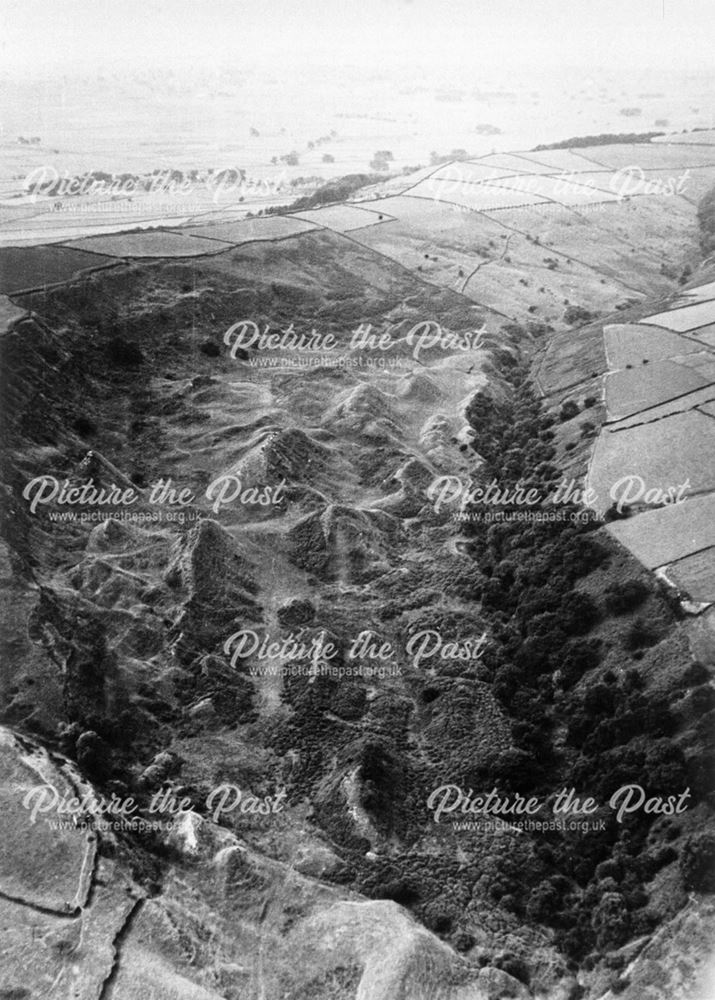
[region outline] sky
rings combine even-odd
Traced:
[[[252,66],[292,68],[348,64],[371,71],[423,66],[433,77],[440,70],[479,64],[490,70],[512,66],[551,69],[560,65],[601,67],[611,70],[651,67],[677,71],[713,67],[715,47],[715,2],[709,0],[462,0],[151,0],[0,0],[0,67],[14,75],[91,72],[97,69],[171,68],[178,71],[225,64],[244,69]]]

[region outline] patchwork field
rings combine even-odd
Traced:
[[[643,363],[637,368],[612,372],[605,377],[605,397],[608,413],[609,421],[616,421],[670,400],[674,400],[708,384],[709,380],[689,367],[677,363],[671,360],[662,360],[647,364]]]
[[[715,464],[715,438],[708,409],[715,399],[715,354],[676,332],[640,323],[604,326],[604,338],[609,370],[603,382],[608,423],[603,427],[592,456],[589,478],[601,496],[610,494],[610,485],[623,475],[640,475],[649,488],[669,488],[688,481],[690,495],[712,489]],[[697,304],[684,310],[701,308]],[[640,559],[640,550],[632,550]]]
[[[171,219],[183,220],[189,217],[190,213],[199,211],[201,207],[177,198],[172,205],[168,205],[166,199],[140,200],[136,202],[129,198],[118,199],[77,197],[64,199],[56,203],[60,207],[53,210],[53,204],[44,200],[28,206],[24,212],[17,208],[17,218],[4,218],[0,208],[0,238],[17,230],[32,231],[44,226],[50,233],[57,229],[80,229],[106,226],[114,222],[120,226],[132,224],[138,229],[151,224],[171,224]],[[209,201],[204,208],[209,210],[215,206]]]
[[[495,222],[523,234],[532,243],[538,240],[543,250],[542,259],[549,256],[549,251],[554,251],[561,257],[578,261],[591,267],[603,277],[636,291],[651,295],[670,287],[670,283],[659,274],[661,255],[639,245],[636,238],[631,239],[597,224],[601,213],[581,214],[572,208],[554,205],[499,211],[490,216]],[[560,258],[557,266],[562,267],[563,262]]]
[[[182,229],[181,233],[234,245],[258,241],[281,239],[309,231],[315,227],[303,218],[288,216],[268,216],[266,217],[229,221],[207,225],[198,225]]]
[[[441,181],[435,178],[430,178],[413,187],[407,196],[447,202],[478,211],[542,203],[548,200],[532,190],[533,186],[530,182],[527,190],[514,190],[498,187],[492,184],[477,182],[456,182],[452,179]]]
[[[628,145],[607,145],[590,148],[587,152],[588,158],[598,165],[618,169],[630,167],[638,167],[644,170],[653,169],[665,169],[682,170],[688,167],[715,166],[715,149],[705,147],[684,146],[644,143]]]
[[[493,153],[473,161],[481,165],[516,173],[541,173],[540,167],[546,166],[546,164],[539,164],[535,154],[531,154]],[[558,172],[559,168],[555,167],[552,172]]]
[[[472,161],[454,161],[434,171],[429,178],[438,181],[461,183],[479,183],[517,176],[538,171],[532,171],[526,159],[520,170],[509,169],[492,166],[479,160]]]
[[[627,197],[631,196],[638,197],[650,195],[661,198],[671,198],[676,197],[684,199],[695,205],[715,185],[715,166],[703,166],[686,168],[646,169],[623,170],[609,174],[609,183],[613,190]]]
[[[663,197],[636,197],[623,202],[601,204],[587,216],[592,225],[636,247],[661,259],[664,266],[677,268],[694,257],[693,248],[697,240],[697,224],[692,205],[683,198],[667,198],[667,211]]]
[[[715,602],[715,547],[711,547],[679,560],[668,566],[667,576],[680,590],[689,594],[694,602]]]
[[[529,163],[534,164],[536,168],[544,166],[551,172],[579,173],[586,171],[592,171],[598,166],[590,155],[588,150],[583,151],[563,149],[556,150],[542,150],[521,154]],[[535,168],[533,172],[538,172]]]
[[[654,137],[653,142],[660,144],[698,146],[715,146],[715,129],[701,130],[684,133],[675,133],[660,137]]]
[[[229,206],[224,208],[219,208],[209,211],[202,211],[192,215],[188,221],[191,226],[199,226],[205,223],[226,222],[232,222],[244,220],[246,213],[246,208]]]
[[[701,343],[713,348],[715,348],[715,324],[711,324],[699,328],[691,334],[688,335],[688,339],[690,339],[695,343]]]
[[[668,397],[665,401],[621,419],[609,426],[614,432],[634,428],[646,424],[653,424],[667,417],[696,410],[709,403],[715,396],[715,390],[710,383],[702,387],[681,396]]]
[[[424,179],[430,176],[441,168],[434,166],[427,166],[406,175],[400,175],[388,178],[381,182],[370,185],[356,193],[353,201],[359,203],[385,197],[398,196],[411,188]]]
[[[655,569],[715,546],[715,495],[694,497],[684,502],[641,514],[634,518],[612,522],[608,527],[609,532],[634,553],[639,560],[650,569]]]
[[[188,222],[188,215],[178,215],[144,218],[140,221],[130,215],[128,219],[114,209],[105,213],[82,213],[75,222],[61,213],[34,217],[25,223],[0,228],[0,247],[25,246],[41,246],[49,244],[125,232],[139,229],[146,230],[160,226],[179,226]],[[88,217],[97,220],[93,223],[86,221]]]
[[[290,218],[304,220],[315,225],[331,229],[337,232],[347,232],[384,222],[390,218],[378,209],[369,209],[348,204],[324,207],[313,211],[300,212]]]
[[[711,418],[693,409],[661,419],[635,425],[624,429],[611,429],[604,427],[595,447],[588,475],[588,483],[596,492],[598,499],[597,510],[603,514],[611,504],[612,488],[626,475],[639,475],[650,489],[667,490],[690,481],[689,494],[715,490],[715,436],[713,432]],[[686,547],[682,555],[695,550],[684,535],[679,542]],[[688,500],[681,506],[688,507],[692,500]]]
[[[499,312],[506,317],[521,320],[535,319],[561,325],[566,302],[578,287],[580,304],[594,310],[612,309],[631,291],[614,279],[604,278],[578,262],[565,263],[557,269],[550,269],[544,259],[548,252],[500,226],[493,220],[476,215],[466,217],[461,224],[454,225],[454,214],[437,203],[431,203],[436,207],[430,212],[434,217],[445,216],[432,227],[425,224],[424,217],[419,222],[402,220],[353,234],[354,238],[417,271],[429,281],[463,292],[475,301]],[[475,246],[479,255],[475,266]]]
[[[657,325],[679,332],[695,331],[697,328],[715,323],[715,300],[697,302],[692,305],[669,310],[665,312],[652,315],[643,318],[642,323]]]
[[[671,331],[638,324],[611,324],[604,326],[605,347],[609,370],[613,371],[643,364],[647,360],[651,362],[667,359],[683,354],[699,352],[700,345]]]
[[[707,350],[701,350],[678,359],[678,363],[692,369],[705,378],[709,385],[715,383],[715,353]]]
[[[188,257],[221,252],[232,245],[227,242],[221,243],[216,240],[191,236],[179,230],[162,230],[102,237],[94,237],[65,244],[74,249],[120,258],[139,258]]]
[[[566,206],[588,205],[618,200],[618,195],[607,188],[608,175],[603,175],[602,179],[605,184],[602,188],[592,181],[594,175],[583,173],[583,184],[569,175],[533,175],[529,176],[527,185],[526,178],[522,183],[525,188],[544,199]],[[508,187],[510,182],[507,178],[499,182],[499,186]]]
[[[508,254],[481,268],[471,276],[464,287],[466,293],[476,300],[497,309],[511,308],[511,315],[520,320],[536,319],[555,325],[564,323],[564,313],[569,304],[575,303],[590,312],[611,311],[633,291],[616,278],[602,276],[587,265],[576,260],[560,261],[558,268],[550,268],[544,258],[543,248],[535,248],[527,241],[517,236],[508,240]]]

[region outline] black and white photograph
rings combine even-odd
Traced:
[[[0,0],[0,1000],[715,1000],[715,5],[705,0]]]

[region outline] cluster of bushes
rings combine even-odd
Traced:
[[[534,320],[528,320],[525,325],[515,321],[512,321],[502,326],[502,332],[508,336],[518,341],[529,338],[539,339],[549,333],[553,332],[554,328],[546,322]]]
[[[636,578],[632,578],[625,581],[609,585],[606,589],[604,597],[605,606],[608,612],[615,615],[627,614],[638,607],[646,600],[650,593],[650,588],[644,580]]]
[[[565,422],[575,417],[580,412],[578,404],[572,400],[567,400],[561,407],[559,414],[559,418],[561,422]]]
[[[690,891],[709,892],[715,892],[715,834],[709,833],[701,833],[688,838],[681,853],[679,865],[685,888]]]
[[[605,616],[630,614],[657,594],[639,577],[610,584],[599,602],[578,586],[578,581],[599,566],[607,566],[609,550],[594,533],[599,524],[564,521],[470,522],[471,548],[486,579],[482,594],[482,611],[488,618],[497,645],[484,660],[494,692],[511,718],[519,766],[491,771],[497,785],[547,797],[555,788],[573,787],[604,805],[616,789],[631,782],[663,795],[679,793],[693,783],[692,767],[671,739],[677,727],[666,694],[648,692],[640,673],[627,668],[619,680],[611,670],[594,679],[586,677],[599,666],[604,652],[602,639],[587,634]],[[516,914],[554,926],[564,952],[579,961],[592,950],[613,948],[653,928],[644,886],[660,868],[678,857],[672,845],[655,850],[646,840],[654,817],[639,813],[620,826],[610,815],[604,830],[578,835],[557,834],[542,843],[546,874],[534,886],[535,867],[524,878],[531,888],[510,891],[501,903]],[[526,370],[517,362],[501,372],[514,389],[509,403],[478,396],[470,406],[467,414],[476,433],[474,447],[488,463],[487,476],[506,488],[519,482],[547,494],[555,475],[548,435],[554,417],[543,413],[526,381]],[[674,617],[664,604],[656,624],[644,617],[633,619],[621,637],[622,657],[660,640]],[[686,883],[708,884],[707,866],[714,847],[709,841],[693,848],[681,865]],[[703,711],[713,705],[703,698]],[[567,720],[564,742],[562,723]]]
[[[364,174],[360,173],[346,175],[323,184],[311,194],[299,198],[289,205],[269,207],[263,210],[263,215],[279,214],[290,212],[303,211],[338,202],[346,201],[360,188],[376,183],[384,179],[384,175],[378,174]]]
[[[534,151],[558,149],[581,148],[593,146],[617,144],[648,143],[652,138],[664,135],[662,131],[639,133],[605,133],[575,137],[549,144],[542,144],[534,147]]]
[[[469,158],[469,154],[465,149],[457,148],[446,154],[441,154],[436,151],[430,152],[430,165],[435,166],[456,161],[464,161]]]
[[[593,313],[583,307],[575,305],[568,305],[564,313],[564,321],[571,326],[583,324],[590,322],[594,317]]]

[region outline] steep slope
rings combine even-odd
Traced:
[[[663,307],[676,284],[646,247],[625,282],[590,263],[548,265],[556,251],[519,235],[482,270],[473,243],[498,239],[494,220],[475,214],[458,250],[472,262],[461,279],[452,265],[454,233],[415,218],[343,234],[321,229],[186,260],[127,261],[48,290],[16,297],[3,343],[6,645],[0,706],[2,722],[53,751],[51,782],[85,782],[106,796],[133,797],[147,822],[153,795],[166,790],[187,803],[179,817],[164,809],[159,825],[97,832],[99,871],[72,912],[72,934],[92,928],[93,942],[52,947],[37,960],[38,992],[49,983],[80,997],[254,997],[478,1000],[503,996],[595,997],[624,986],[619,977],[636,951],[686,903],[708,880],[682,877],[691,853],[707,854],[710,673],[714,660],[708,617],[680,625],[681,608],[576,504],[568,524],[489,523],[463,495],[437,504],[435,485],[530,481],[544,491],[566,473],[583,476],[594,439],[558,417],[564,400],[591,396],[606,368],[602,325],[565,312],[588,267],[589,311],[606,316],[632,292],[644,305],[616,311],[625,321]],[[508,823],[458,828],[467,811],[436,822],[430,796],[441,786],[539,796],[548,816],[552,793],[575,784],[599,800],[605,831],[535,833]],[[632,780],[669,795],[693,787],[692,808],[669,824],[638,816],[625,829],[606,813],[609,795]],[[697,259],[694,207],[680,202],[672,211],[638,210],[653,239],[661,222],[679,267]],[[9,780],[13,850],[44,849],[48,832],[24,821],[16,800],[31,787],[26,777]],[[14,917],[41,905],[43,920],[62,921],[55,900],[35,902],[27,863],[23,884],[1,886]],[[599,256],[626,252],[611,203],[600,225]],[[526,282],[548,282],[551,312],[532,318],[516,269]],[[11,945],[9,995],[20,997],[22,962],[39,930]],[[80,846],[72,834],[56,889],[71,894]],[[451,261],[446,271],[426,264],[437,247]],[[13,769],[26,745],[7,735]],[[685,999],[696,971],[672,990]],[[593,400],[594,431],[606,412]]]

